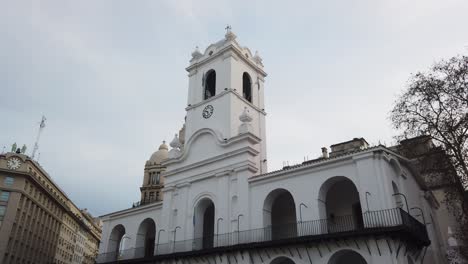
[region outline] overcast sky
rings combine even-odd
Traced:
[[[439,59],[468,53],[468,1],[429,1],[377,0],[357,1],[172,1],[12,1],[0,0],[0,147],[10,149],[13,142],[27,145],[31,152],[41,115],[48,117],[40,143],[40,164],[80,208],[88,208],[95,216],[130,207],[138,199],[145,162],[165,138],[168,142],[182,125],[187,97],[188,78],[185,70],[195,45],[203,49],[224,37],[226,23],[231,25],[241,44],[260,52],[268,75],[265,86],[269,170],[281,168],[284,160],[293,163],[302,162],[305,156],[317,158],[321,147],[363,136],[370,144],[391,143],[396,132],[391,127],[388,116],[395,98],[404,88],[411,73],[426,69]]]

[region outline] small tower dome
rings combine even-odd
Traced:
[[[159,164],[164,160],[168,158],[168,147],[165,143],[165,141],[163,141],[163,142],[159,147],[158,151],[154,152],[151,156],[149,160],[149,163],[152,164]]]

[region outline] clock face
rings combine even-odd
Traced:
[[[10,169],[14,170],[18,169],[21,165],[21,160],[19,158],[13,157],[11,158],[7,161],[7,167]]]
[[[211,105],[207,105],[204,109],[202,113],[202,116],[206,119],[210,118],[213,113],[214,109],[215,108]]]

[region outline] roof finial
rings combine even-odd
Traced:
[[[200,58],[202,55],[202,53],[200,51],[198,46],[197,45],[194,51],[193,51],[191,55],[192,55],[192,60]]]
[[[225,36],[226,40],[233,41],[231,40],[235,40],[237,36],[232,32],[232,27],[229,25],[227,25],[225,29],[226,29],[226,33]]]

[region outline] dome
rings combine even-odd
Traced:
[[[165,141],[163,141],[163,142],[159,147],[158,151],[154,152],[151,156],[149,160],[150,163],[152,164],[157,163],[155,164],[159,164],[164,160],[168,158],[168,147],[165,143]]]

